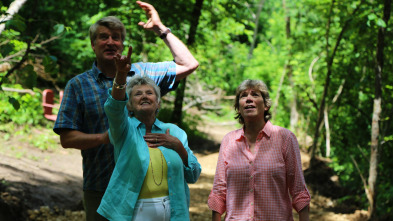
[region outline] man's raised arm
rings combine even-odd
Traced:
[[[146,13],[148,17],[148,22],[139,22],[138,25],[143,27],[144,29],[153,31],[154,32],[163,39],[166,44],[169,48],[174,58],[176,65],[176,80],[182,79],[186,77],[198,68],[199,64],[184,43],[179,39],[164,25],[162,23],[159,17],[158,13],[152,5],[141,1],[137,1],[137,3]]]

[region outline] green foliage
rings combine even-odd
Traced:
[[[58,147],[58,136],[54,137],[53,136],[52,134],[51,134],[46,133],[42,134],[37,135],[39,136],[29,137],[29,143],[38,148],[42,150],[52,150]]]
[[[208,121],[210,122],[216,122],[216,123],[233,121],[236,115],[236,113],[234,109],[234,103],[231,99],[230,101],[226,100],[226,101],[221,102],[221,108],[219,111],[213,112],[207,112],[201,117],[205,117],[210,120]]]
[[[58,148],[58,136],[52,132],[53,122],[50,122],[43,117],[41,102],[40,103],[41,97],[39,92],[32,96],[28,94],[14,97],[20,100],[21,107],[18,111],[12,108],[9,103],[5,102],[2,98],[6,96],[3,91],[0,95],[0,111],[3,113],[0,118],[0,131],[3,136],[0,142],[12,139],[18,139],[19,142],[28,143],[37,148],[46,151],[52,151],[56,148]],[[11,151],[12,155],[17,158],[28,157],[33,160],[39,160],[37,157],[31,156],[25,151],[21,151],[19,146],[7,146]]]
[[[1,32],[0,39],[1,44],[0,51],[0,65],[3,65],[0,71],[0,88],[3,83],[20,84],[26,88],[32,88],[37,86],[37,79],[38,75],[35,66],[40,62],[36,60],[37,57],[40,61],[42,56],[46,58],[50,55],[43,45],[49,41],[45,37],[49,38],[52,33],[61,34],[65,29],[64,25],[60,24],[55,24],[55,31],[45,32],[44,37],[39,33],[32,33],[32,27],[38,23],[43,24],[35,19],[27,19],[19,14],[14,14],[11,19],[6,22],[5,30]],[[53,75],[57,76],[57,71],[55,67],[57,66],[56,59],[53,55],[50,58],[56,62],[50,62],[46,59],[43,64],[46,71]],[[13,99],[8,99],[17,109],[18,107],[17,101]],[[7,14],[6,8],[1,8],[3,9],[0,14],[2,16]]]
[[[34,126],[39,125],[47,125],[47,120],[43,117],[42,98],[40,91],[36,89],[34,89],[35,94],[33,95],[26,93],[7,92],[5,91],[0,92],[0,112],[2,113],[0,116],[0,124],[6,124],[12,122],[17,125],[30,125]],[[19,90],[22,87],[19,85]]]
[[[37,83],[37,74],[34,69],[33,65],[28,64],[19,71],[20,72],[19,75],[21,78],[21,84],[28,88],[33,88]]]
[[[18,111],[20,107],[20,103],[16,99],[12,97],[8,97],[8,101],[12,106],[14,109]]]
[[[26,25],[23,17],[22,17],[18,15],[14,15],[13,18],[13,19],[7,21],[6,24],[7,29],[11,29],[15,30],[19,32],[22,32],[26,30]]]
[[[383,6],[382,1],[335,1],[333,6],[331,0],[285,0],[287,8],[283,9],[282,1],[235,0],[204,0],[194,45],[188,46],[199,62],[199,70],[188,78],[188,82],[206,84],[206,89],[221,88],[229,95],[234,95],[238,83],[248,78],[261,79],[267,83],[273,101],[279,97],[276,114],[273,118],[275,124],[286,127],[290,126],[291,104],[295,97],[299,116],[297,124],[298,135],[311,138],[318,128],[316,122],[327,75],[329,60],[333,54],[333,49],[338,45],[331,67],[331,76],[326,98],[331,139],[331,165],[340,178],[340,182],[353,195],[342,199],[343,203],[353,199],[365,209],[367,204],[362,182],[350,156],[356,160],[363,175],[368,177],[372,117],[375,88],[375,58],[379,28],[386,28],[383,75],[382,80],[382,109],[380,126],[381,156],[379,165],[377,209],[380,215],[392,214],[393,209],[391,181],[392,165],[393,127],[391,117],[393,110],[393,74],[393,63],[392,26],[382,20]],[[122,0],[86,0],[81,2],[67,1],[41,1],[38,7],[35,1],[27,1],[18,14],[6,23],[6,29],[0,34],[0,66],[6,57],[16,56],[7,61],[13,67],[21,60],[29,42],[31,51],[25,63],[5,80],[6,71],[0,73],[0,83],[20,84],[19,88],[48,87],[48,82],[41,79],[42,72],[37,72],[39,66],[62,88],[71,77],[91,67],[94,57],[88,34],[89,26],[104,16],[116,15],[125,23],[127,34],[125,46],[133,46],[132,61],[160,61],[173,59],[163,40],[137,26],[138,21],[146,21],[146,15],[135,3]],[[0,124],[4,125],[13,122],[19,125],[49,125],[43,118],[39,92],[35,96],[0,92],[0,113]],[[185,43],[188,38],[194,0],[166,1],[152,0],[164,24]],[[219,114],[207,113],[208,118],[217,122],[233,119],[233,105],[222,101],[223,108]],[[184,128],[190,136],[204,136],[195,129],[199,118],[186,114]],[[325,156],[325,129],[323,124],[318,142],[318,155]],[[166,106],[160,111],[159,118],[168,122],[172,106]],[[260,1],[264,3],[258,22],[256,14]],[[290,33],[286,32],[286,16],[290,17]],[[38,43],[59,35],[59,39],[43,44]],[[11,1],[3,1],[4,6],[8,6]],[[1,14],[5,13],[6,7],[1,7]],[[290,66],[293,74],[287,74]],[[35,146],[46,146],[43,142]]]

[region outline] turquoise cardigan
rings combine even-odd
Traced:
[[[145,125],[134,117],[128,117],[128,112],[125,105],[128,101],[128,95],[125,101],[114,100],[110,94],[104,106],[109,122],[109,137],[111,142],[114,146],[114,155],[116,164],[107,188],[97,212],[109,220],[120,221],[131,221],[133,216],[134,209],[149,165],[149,154],[148,147],[143,137],[146,132]],[[152,128],[152,133],[165,133],[168,128],[171,135],[176,136],[182,143],[188,154],[188,168],[184,165],[181,158],[174,150],[166,148],[162,146],[158,147],[162,152],[167,163],[168,169],[167,176],[171,209],[171,221],[181,221],[190,220],[189,215],[189,211],[190,195],[187,183],[195,183],[199,177],[201,172],[201,167],[199,163],[191,150],[188,146],[187,136],[185,132],[176,125],[168,123],[164,123],[156,119]],[[111,88],[108,93],[111,94]]]

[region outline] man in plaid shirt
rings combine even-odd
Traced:
[[[123,43],[126,33],[123,23],[115,17],[110,16],[101,19],[90,27],[90,35],[91,45],[96,57],[91,69],[71,79],[67,84],[54,128],[54,132],[60,135],[61,144],[65,148],[73,148],[80,149],[83,159],[83,187],[84,193],[83,197],[87,220],[106,220],[96,212],[110,179],[114,166],[113,146],[109,142],[108,132],[109,124],[103,108],[108,96],[108,89],[112,87],[114,78],[116,74],[116,66],[113,58],[117,53],[122,54],[124,47]],[[160,88],[163,95],[172,90],[176,89],[179,80],[191,74],[199,65],[188,49],[176,36],[172,34],[170,29],[163,25],[157,12],[152,5],[137,0],[138,5],[144,10],[149,17],[147,22],[139,22],[138,25],[157,34],[166,44],[174,57],[173,61],[154,63],[133,63],[128,76],[139,75],[146,75],[153,79]]]

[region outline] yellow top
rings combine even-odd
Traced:
[[[159,148],[149,148],[150,160],[149,166],[138,198],[139,199],[155,198],[159,197],[168,196],[169,192],[168,193],[167,170],[167,164],[165,159],[161,152]]]

